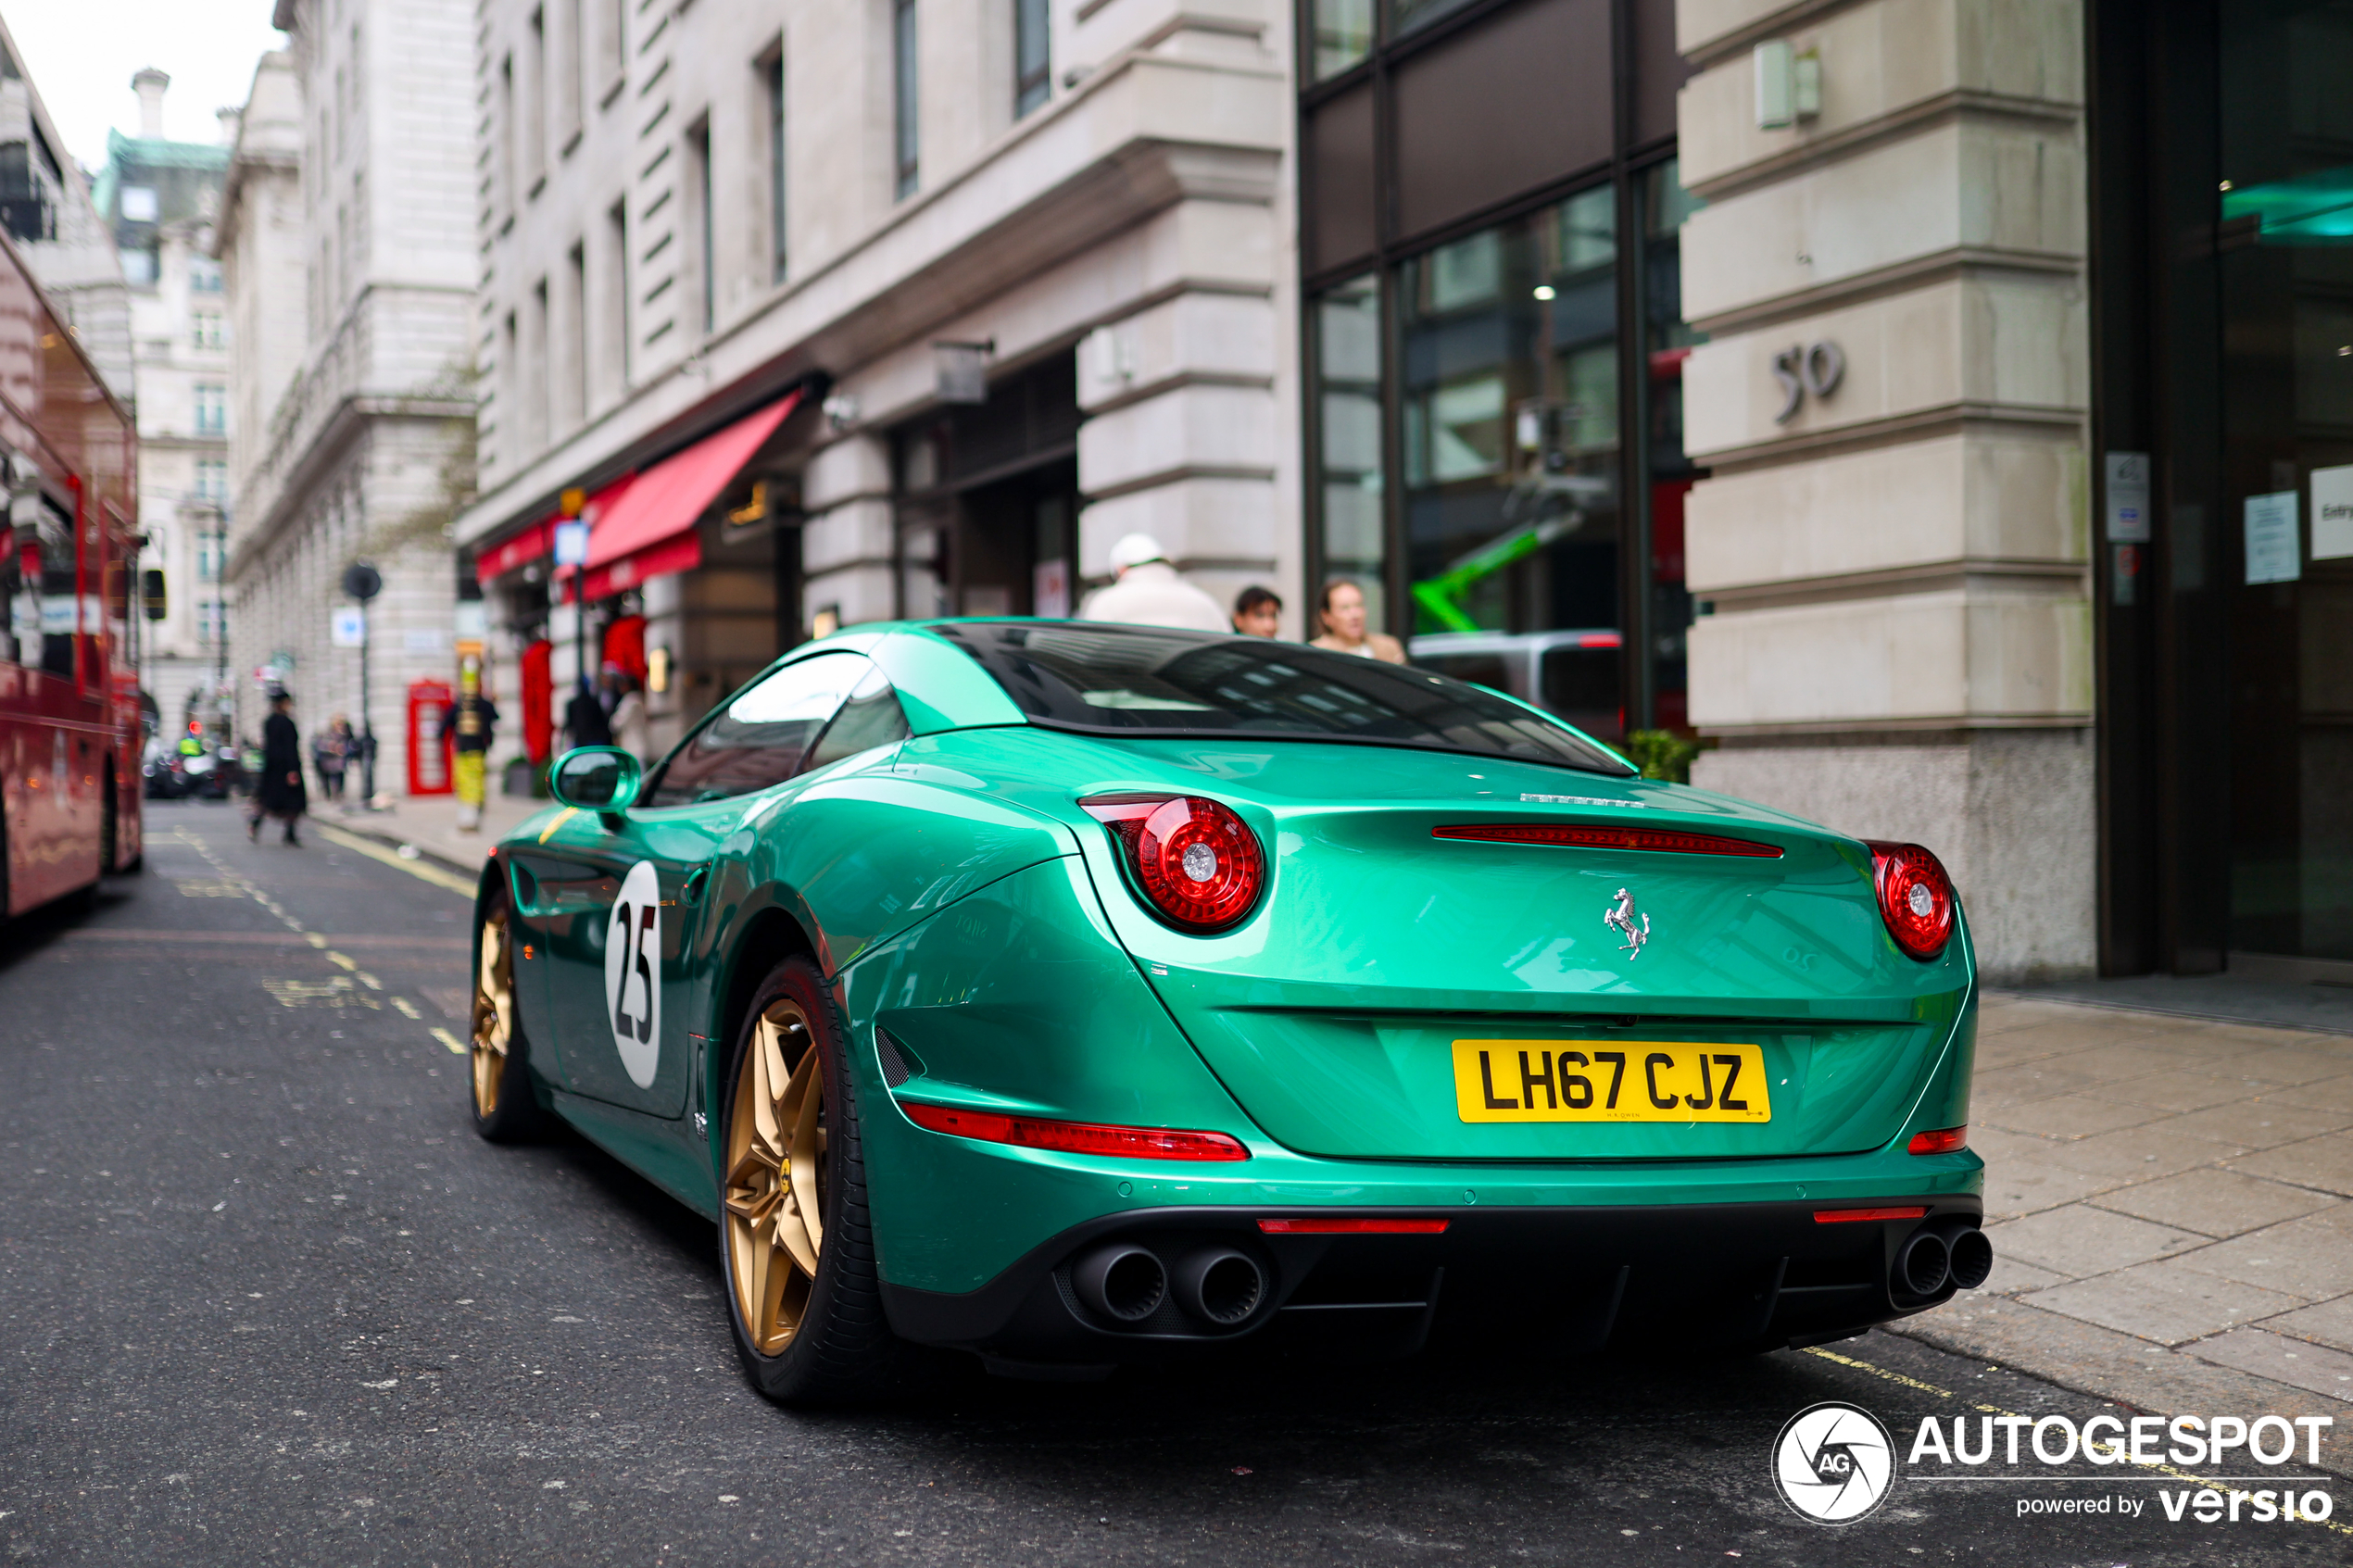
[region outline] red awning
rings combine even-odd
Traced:
[[[802,395],[797,390],[770,406],[698,442],[600,496],[589,540],[586,587],[588,597],[607,596],[660,575],[690,570],[700,563],[700,546],[693,526],[750,458],[797,407]]]
[[[552,521],[542,521],[529,525],[494,545],[480,550],[476,557],[476,574],[478,582],[485,583],[547,555],[551,547]]]

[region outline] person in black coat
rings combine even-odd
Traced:
[[[249,837],[257,840],[264,816],[284,822],[283,843],[299,846],[296,824],[307,809],[307,791],[303,776],[299,735],[289,712],[292,698],[282,690],[271,697],[271,711],[263,727],[263,757],[253,797],[253,807],[249,821]]]

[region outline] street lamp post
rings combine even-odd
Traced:
[[[346,568],[342,583],[346,595],[362,606],[362,632],[359,646],[359,659],[361,725],[360,739],[363,806],[372,807],[375,792],[374,768],[376,743],[373,735],[370,683],[370,646],[372,619],[366,607],[382,590],[382,578],[374,567],[363,562],[354,562]]]

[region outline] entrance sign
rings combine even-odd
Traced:
[[[2245,582],[2249,584],[2296,581],[2300,577],[2300,546],[2297,512],[2298,493],[2290,490],[2246,497],[2245,504]]]
[[[2150,542],[2149,493],[2149,457],[2147,453],[2110,451],[2105,454],[2106,537],[2109,543],[2140,544]]]
[[[2311,554],[2315,560],[2353,557],[2353,465],[2316,470],[2310,475],[2313,518]]]
[[[331,645],[339,647],[359,647],[366,642],[366,627],[365,611],[358,607],[338,607],[331,612]]]

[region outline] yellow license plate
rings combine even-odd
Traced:
[[[1688,1042],[1458,1039],[1452,1044],[1458,1118],[1465,1123],[1767,1123],[1771,1118],[1760,1047],[1754,1044],[1692,1044]]]

